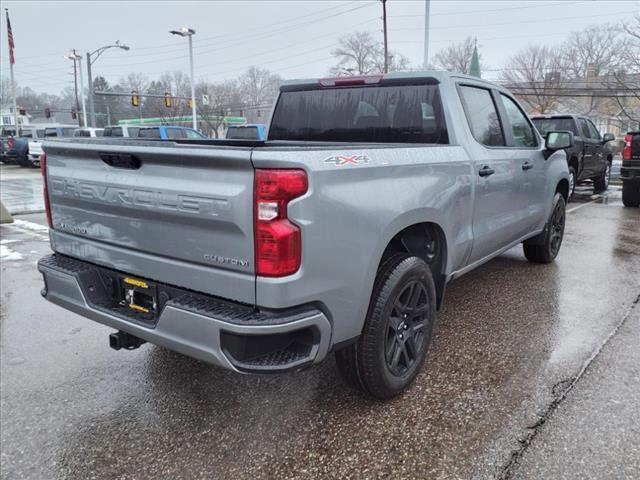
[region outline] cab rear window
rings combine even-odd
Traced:
[[[386,86],[289,91],[282,92],[275,109],[269,135],[269,140],[387,143],[413,143],[448,144],[448,137],[438,85],[404,85],[402,86]]]

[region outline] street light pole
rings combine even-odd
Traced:
[[[96,127],[95,116],[95,109],[93,88],[92,65],[103,52],[111,48],[118,48],[127,51],[131,48],[127,45],[121,44],[117,41],[112,45],[108,45],[97,49],[92,52],[87,52],[86,56],[88,80],[89,92],[88,90],[89,108],[89,112],[90,122],[92,127]]]
[[[188,40],[189,44],[190,66],[191,90],[192,107],[192,111],[193,129],[197,131],[197,119],[195,95],[195,88],[194,67],[194,63],[192,41],[192,35],[189,35]]]
[[[195,87],[194,64],[193,54],[192,37],[195,33],[195,30],[187,27],[182,27],[178,30],[172,30],[168,32],[174,35],[178,35],[184,37],[188,37],[189,46],[190,66],[191,95],[192,109],[192,120],[193,128],[197,131],[197,114],[195,94]]]
[[[83,76],[82,67],[82,55],[77,54],[78,67],[79,71],[80,83],[81,103],[82,105],[83,125],[86,129],[87,125],[87,119],[85,99],[84,90]]]
[[[94,100],[93,89],[93,83],[91,67],[91,53],[87,51],[86,55],[87,69],[89,90],[88,94],[89,100],[89,105],[90,119],[91,127],[96,127],[95,120]]]

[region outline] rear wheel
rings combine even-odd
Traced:
[[[432,326],[435,316],[436,300],[435,287],[429,266],[420,258],[406,254],[395,254],[385,260],[377,275],[368,313],[362,333],[357,342],[337,352],[336,357],[338,368],[346,380],[375,398],[387,399],[399,394],[413,382],[424,362],[431,337]]]
[[[560,193],[556,193],[554,199],[553,209],[544,230],[541,234],[526,242],[523,245],[525,257],[531,262],[538,263],[549,263],[553,261],[559,252],[563,238],[566,217],[564,197]]]
[[[636,207],[640,206],[640,180],[633,182],[629,181],[623,182],[622,193],[622,199],[624,206],[629,207]]]
[[[608,189],[611,171],[611,163],[607,160],[606,165],[604,170],[600,176],[594,179],[594,192],[600,192],[605,191]]]

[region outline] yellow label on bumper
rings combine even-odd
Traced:
[[[124,282],[130,285],[136,286],[142,288],[148,288],[148,284],[144,281],[128,277],[124,277]]]

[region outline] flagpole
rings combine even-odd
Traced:
[[[8,57],[9,57],[10,69],[10,77],[12,88],[12,93],[14,120],[15,129],[16,133],[15,137],[19,136],[18,112],[17,108],[16,91],[16,86],[14,77],[13,60],[12,62],[13,54],[13,43],[12,34],[9,17],[8,8],[5,8],[7,23],[8,35],[11,35],[12,38],[8,37],[10,53]]]

